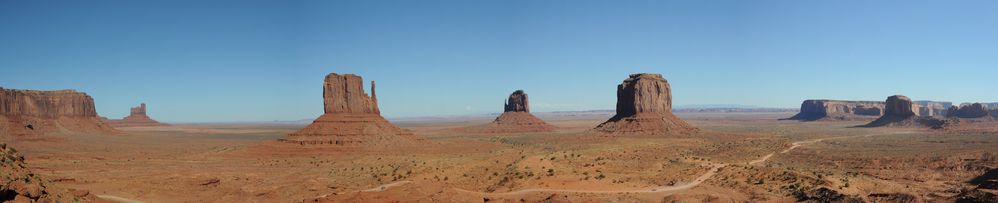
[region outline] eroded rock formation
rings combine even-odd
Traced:
[[[98,199],[87,191],[75,191],[72,195],[65,191],[58,191],[50,189],[46,186],[52,183],[40,177],[28,169],[24,161],[24,157],[13,148],[3,143],[0,143],[0,175],[0,202],[72,202],[93,201]]]
[[[134,107],[130,109],[130,115],[123,118],[119,120],[108,120],[108,124],[114,127],[126,127],[149,126],[159,126],[166,125],[150,118],[146,112],[146,104],[141,102],[140,106]]]
[[[377,104],[374,81],[371,82],[371,97],[364,92],[362,77],[351,74],[340,75],[335,73],[327,75],[323,86],[324,114],[317,118],[309,125],[297,132],[289,134],[287,138],[280,141],[301,144],[325,144],[344,145],[367,144],[390,145],[407,143],[418,139],[411,132],[393,125],[381,116]]]
[[[950,108],[948,112],[947,117],[952,118],[983,118],[987,117],[992,116],[990,111],[984,104],[980,103],[972,103],[974,104],[965,105],[958,107],[954,106]]]
[[[616,115],[593,129],[593,132],[615,134],[635,134],[658,135],[689,134],[699,130],[672,114],[672,104],[671,85],[659,74],[641,73],[643,74],[633,74],[617,87],[617,96]]]
[[[555,127],[538,118],[529,112],[528,95],[522,90],[517,90],[509,96],[504,106],[504,113],[499,116],[492,122],[481,128],[474,127],[469,131],[485,133],[514,133],[537,132],[550,132],[555,130]]]
[[[945,125],[945,121],[928,117],[924,118],[920,117],[918,113],[919,106],[913,102],[910,98],[902,95],[889,96],[886,102],[884,115],[865,126],[868,127],[879,127],[883,126],[892,127],[925,127],[940,128]]]
[[[4,89],[0,87],[0,131],[8,135],[38,135],[57,132],[66,133],[95,133],[102,134],[119,132],[103,122],[97,114],[95,110],[93,98],[84,93],[71,90],[45,91]]]
[[[787,119],[794,120],[808,121],[825,120],[850,120],[873,119],[884,114],[885,102],[863,101],[822,100],[805,100],[801,105],[800,112],[794,116]]]

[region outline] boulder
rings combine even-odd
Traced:
[[[93,98],[84,93],[71,90],[45,91],[8,89],[0,88],[0,131],[8,135],[22,136],[27,135],[39,135],[58,132],[67,133],[115,134],[120,133],[103,122],[96,112]]]
[[[150,118],[146,113],[146,103],[140,103],[140,105],[136,107],[130,108],[130,115],[122,119],[116,120],[108,120],[108,124],[114,127],[126,127],[149,126],[159,126],[166,125]]]
[[[594,128],[594,132],[606,134],[628,134],[651,135],[667,135],[690,134],[699,130],[672,114],[672,106],[671,85],[659,74],[641,73],[643,74],[632,74],[617,87],[617,97],[616,114],[607,121]]]
[[[78,197],[67,191],[53,189],[47,186],[51,185],[51,181],[42,177],[31,171],[24,161],[24,157],[11,146],[1,143],[0,144],[0,175],[0,201],[25,202],[87,202],[97,200],[95,196],[88,196]]]
[[[375,93],[375,82],[371,81],[371,97],[364,92],[362,77],[351,74],[343,75],[332,73],[325,77],[323,87],[324,114],[315,119],[311,124],[296,132],[288,134],[287,138],[279,140],[284,142],[304,145],[319,144],[344,145],[379,145],[383,146],[392,145],[409,144],[420,139],[409,131],[395,126],[381,116]]]
[[[805,100],[801,105],[799,113],[788,119],[789,120],[811,121],[824,120],[854,120],[873,119],[882,115],[885,108],[885,102],[865,101],[824,100]]]

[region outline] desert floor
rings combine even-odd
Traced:
[[[431,202],[610,201],[740,201],[793,202],[796,196],[820,187],[831,188],[845,194],[873,198],[917,198],[929,201],[949,201],[962,190],[972,186],[969,182],[991,168],[998,168],[998,133],[958,132],[895,128],[853,128],[865,122],[802,122],[777,120],[793,115],[789,113],[700,113],[678,115],[702,130],[694,135],[663,137],[607,137],[590,134],[585,131],[605,120],[610,115],[566,115],[541,117],[561,129],[553,133],[485,135],[460,133],[459,128],[485,124],[491,118],[405,120],[395,123],[426,139],[414,147],[341,147],[292,145],[275,141],[305,125],[251,124],[199,124],[122,128],[124,135],[92,135],[70,134],[39,137],[0,137],[5,142],[25,154],[27,164],[36,173],[51,180],[54,188],[87,190],[109,201],[132,202],[291,202],[313,201],[350,202],[414,201]]]

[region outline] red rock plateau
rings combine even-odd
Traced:
[[[918,113],[919,109],[919,106],[906,96],[900,95],[889,96],[886,102],[886,106],[884,115],[865,126],[868,127],[880,127],[884,126],[889,127],[928,127],[939,128],[946,123],[943,121],[938,119],[926,118],[920,117]]]
[[[123,118],[119,120],[108,120],[108,124],[114,127],[128,127],[151,126],[161,126],[166,125],[150,118],[146,113],[146,104],[141,102],[140,106],[134,107],[130,109],[130,115]]]
[[[801,105],[800,112],[789,119],[790,120],[812,121],[825,120],[852,120],[873,119],[884,114],[885,102],[863,101],[822,100],[805,100]]]
[[[84,93],[71,90],[47,91],[23,90],[6,89],[0,88],[0,131],[6,135],[22,136],[27,135],[39,135],[51,133],[91,133],[104,134],[117,133],[118,131],[105,124],[96,114],[93,98]]]
[[[555,130],[555,127],[538,118],[529,112],[528,95],[522,90],[517,90],[510,95],[504,106],[504,113],[497,117],[494,121],[479,129],[472,129],[471,131],[486,133],[516,133],[539,132],[551,132]]]
[[[672,114],[672,106],[671,85],[659,74],[640,73],[631,75],[620,84],[617,89],[617,98],[616,115],[593,129],[593,132],[611,134],[667,135],[690,134],[699,130]]]
[[[371,97],[364,92],[362,77],[351,74],[340,75],[335,73],[327,75],[323,86],[324,114],[314,120],[311,124],[296,132],[289,134],[287,138],[280,141],[301,144],[319,144],[352,145],[368,144],[389,145],[404,144],[418,139],[412,133],[407,130],[395,126],[381,116],[378,107],[374,81],[371,82]]]

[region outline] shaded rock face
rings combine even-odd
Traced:
[[[946,117],[955,118],[979,118],[986,117],[991,115],[990,111],[984,104],[980,103],[975,103],[968,105],[964,105],[960,107],[951,107]]]
[[[507,100],[504,106],[504,112],[529,112],[528,95],[522,90],[517,90],[511,94]]]
[[[805,100],[801,105],[800,112],[794,116],[787,119],[794,120],[808,121],[825,120],[845,120],[868,119],[872,119],[883,114],[885,107],[885,102],[861,101],[824,100]]]
[[[509,96],[504,106],[504,112],[492,122],[482,127],[472,127],[467,131],[482,133],[516,133],[539,132],[551,132],[555,130],[555,127],[538,118],[529,112],[529,105],[526,93],[522,90],[517,90]]]
[[[375,83],[371,81],[371,97],[363,91],[363,82],[361,77],[351,74],[340,75],[333,72],[326,76],[323,88],[324,109],[325,113],[316,119],[309,125],[294,133],[289,134],[287,138],[279,141],[304,145],[310,144],[354,145],[365,144],[387,146],[394,145],[409,144],[419,139],[407,130],[402,129],[390,123],[380,115],[375,94]]]
[[[939,119],[919,117],[918,112],[919,107],[908,97],[900,95],[889,96],[886,102],[886,106],[884,115],[870,123],[863,126],[868,127],[880,127],[884,126],[891,127],[922,127],[941,128],[947,123],[944,121]]]
[[[615,116],[593,129],[594,132],[612,134],[633,134],[656,135],[689,134],[699,130],[677,117],[671,112],[672,106],[671,85],[659,74],[644,74],[633,74],[617,87],[617,107]]]
[[[125,127],[148,126],[159,126],[166,125],[154,120],[149,117],[146,113],[146,104],[141,102],[140,106],[134,107],[130,109],[130,115],[119,120],[108,120],[108,124],[115,127]]]
[[[622,84],[618,85],[617,92],[617,98],[616,115],[621,116],[630,116],[639,113],[649,113],[666,112],[671,113],[672,107],[671,85],[659,74],[645,74],[632,74],[629,78],[624,80]]]
[[[324,109],[326,113],[353,113],[380,114],[375,93],[375,84],[373,80],[371,83],[372,95],[368,96],[364,91],[363,86],[363,81],[361,77],[351,74],[341,75],[333,73],[326,76],[323,86]]]
[[[0,87],[0,132],[5,132],[10,135],[37,135],[60,131],[75,133],[117,133],[117,131],[105,124],[96,114],[93,98],[84,93],[71,90],[47,91],[5,89]]]
[[[919,115],[916,113],[918,110],[918,106],[907,97],[902,95],[895,95],[889,97],[886,101],[885,115],[900,116],[905,117]]]

